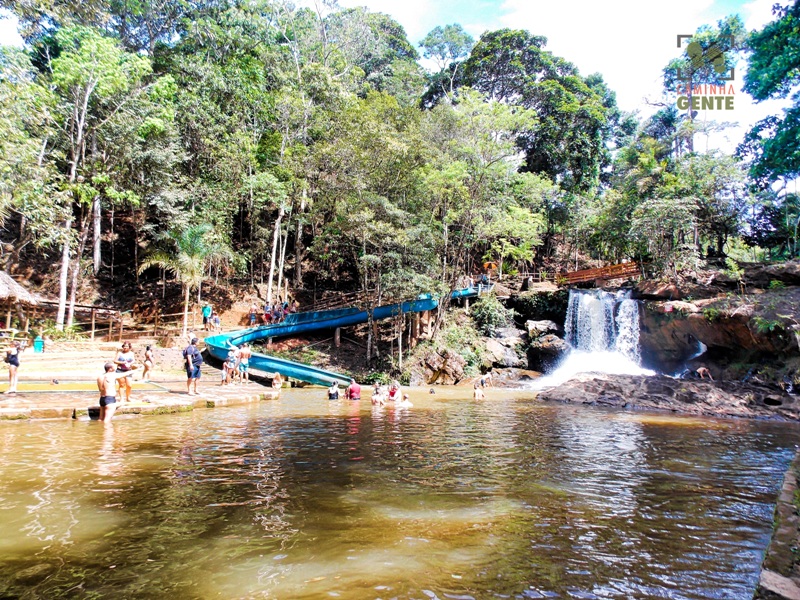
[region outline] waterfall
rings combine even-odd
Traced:
[[[565,326],[565,339],[571,345],[571,350],[554,370],[536,382],[536,388],[558,385],[582,372],[598,372],[610,374],[654,374],[640,366],[641,357],[639,343],[639,303],[630,298],[630,291],[607,292],[602,290],[570,290]]]

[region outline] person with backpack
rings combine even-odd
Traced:
[[[203,358],[197,346],[199,340],[195,337],[191,341],[189,345],[184,349],[183,354],[187,375],[187,389],[188,395],[192,396],[197,395],[197,383],[201,375],[201,366],[203,362]]]

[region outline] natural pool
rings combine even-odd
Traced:
[[[537,403],[525,394],[492,390],[484,403],[467,399],[470,389],[448,389],[412,391],[412,410],[373,409],[368,402],[324,401],[321,390],[285,390],[281,399],[252,406],[116,421],[111,429],[89,422],[0,423],[0,598],[130,598],[178,600],[224,598],[420,598],[751,598],[771,531],[773,502],[800,435],[795,425],[749,421],[696,419]]]

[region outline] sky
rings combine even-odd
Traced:
[[[536,35],[544,35],[548,40],[546,49],[576,65],[583,76],[600,72],[609,86],[616,94],[620,108],[646,116],[658,109],[651,103],[667,101],[662,95],[661,70],[670,60],[678,55],[677,34],[693,34],[700,25],[712,24],[730,14],[739,14],[749,30],[759,29],[774,18],[771,9],[776,0],[572,0],[559,3],[543,0],[338,0],[341,7],[366,6],[370,11],[388,14],[404,27],[410,41],[416,45],[433,27],[459,23],[477,40],[483,32],[503,28],[525,29]],[[747,130],[758,120],[770,114],[779,114],[786,101],[766,101],[756,105],[741,89],[746,64],[737,65],[733,84],[736,90],[733,111],[700,111],[698,119],[732,122],[736,124],[706,140],[706,148],[733,151]],[[0,24],[0,43],[21,44],[12,19],[1,19]],[[703,141],[696,139],[695,147],[701,151]]]
[[[609,87],[616,92],[620,108],[647,116],[659,109],[651,103],[667,101],[662,95],[662,68],[673,58],[678,56],[677,34],[693,34],[700,25],[713,25],[726,16],[739,13],[748,30],[760,29],[774,18],[771,11],[776,0],[595,0],[570,0],[563,2],[548,0],[382,0],[339,0],[341,7],[366,6],[370,11],[387,13],[403,25],[410,40],[415,46],[433,27],[458,23],[477,40],[483,32],[501,28],[524,29],[548,39],[546,49],[576,65],[583,76],[600,72]],[[741,91],[746,64],[738,64],[733,84],[736,90],[733,111],[701,111],[697,118],[738,123],[738,127],[730,127],[706,140],[707,149],[717,148],[732,152],[752,125],[770,114],[779,114],[784,101],[768,101],[755,105],[747,94]],[[695,148],[702,150],[703,140],[696,140]]]

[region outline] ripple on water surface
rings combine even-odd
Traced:
[[[174,416],[119,420],[109,429],[92,422],[0,424],[0,478],[0,596],[63,598],[121,597],[130,598],[487,598],[742,598],[751,596],[771,529],[773,501],[797,440],[797,428],[784,424],[696,419],[540,404],[520,394],[491,390],[485,403],[471,400],[466,389],[445,389],[434,395],[412,390],[412,410],[376,409],[367,403],[322,400],[320,390],[286,391],[278,402]]]

